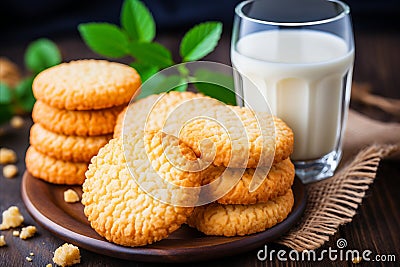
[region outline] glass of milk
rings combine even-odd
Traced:
[[[294,149],[291,159],[295,163],[297,176],[305,183],[316,181],[332,176],[341,158],[343,134],[347,117],[350,96],[354,55],[354,42],[349,8],[345,3],[335,0],[253,0],[240,3],[236,8],[231,48],[231,59],[233,67],[241,74],[234,79],[238,105],[247,106],[259,111],[271,110],[273,114],[281,118],[293,129],[295,138]],[[241,76],[250,79],[256,86],[252,86]],[[259,90],[265,99],[256,96],[260,93],[253,90]],[[270,109],[265,105],[269,103]]]

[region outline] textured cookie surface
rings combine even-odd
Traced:
[[[111,108],[92,111],[72,111],[55,108],[48,105],[41,101],[37,101],[33,107],[32,116],[35,123],[40,123],[45,128],[53,132],[67,135],[90,136],[103,135],[113,133],[114,127],[119,113],[120,113],[124,106],[119,106]]]
[[[223,107],[219,106],[211,109],[208,111],[214,111],[216,120],[211,120],[207,118],[201,118],[188,123],[185,126],[180,132],[179,138],[193,149],[197,155],[202,157],[208,161],[213,160],[213,165],[235,168],[255,168],[259,166],[267,166],[273,163],[280,162],[289,157],[293,150],[293,132],[281,119],[261,112],[253,112],[248,108],[233,106]],[[204,140],[210,140],[209,144],[214,144],[215,152],[206,146],[202,148],[202,142],[204,145]]]
[[[259,168],[258,170],[262,172],[259,174],[253,169],[245,169],[244,172],[239,169],[227,169],[224,167],[219,167],[212,165],[202,171],[202,185],[208,184],[218,178],[222,177],[216,184],[211,186],[213,192],[219,192],[220,189],[223,192],[229,192],[217,200],[218,203],[223,204],[249,204],[264,203],[276,197],[285,194],[293,184],[295,172],[294,167],[289,158],[271,166],[267,176],[258,177],[264,180],[256,190],[252,192],[249,191],[251,182],[255,174],[256,176],[265,174],[268,170],[264,172]],[[240,179],[231,190],[227,183],[223,183],[227,180],[235,179],[238,175],[242,177]]]
[[[51,183],[58,184],[66,184],[70,185],[77,184],[82,184],[85,178],[85,171],[87,170],[88,164],[84,163],[76,163],[59,160],[45,155],[39,152],[32,146],[27,149],[25,161],[27,170],[35,177],[39,178]]]
[[[112,137],[111,135],[93,136],[86,137],[80,136],[71,136],[54,133],[45,129],[39,124],[34,124],[30,131],[30,144],[38,151],[51,157],[65,161],[80,162],[90,162],[91,158],[97,154],[100,148],[107,144]]]
[[[212,98],[188,92],[184,93],[172,92],[146,98],[132,104],[123,112],[119,116],[114,136],[121,134],[122,126],[125,131],[146,130],[162,130],[167,133],[177,136],[192,148],[199,157],[208,162],[212,162],[216,165],[235,168],[255,168],[259,166],[268,166],[273,162],[277,163],[289,157],[293,149],[293,132],[282,120],[262,112],[253,112],[249,109],[235,106],[228,106]]]
[[[48,69],[40,73],[34,80],[32,87],[35,98],[59,109],[76,110],[82,110],[103,109],[128,103],[139,87],[141,83],[138,73],[132,68],[126,65],[102,60],[80,60],[61,64]]]
[[[172,166],[170,162],[186,165],[185,160],[192,161],[196,159],[194,152],[175,138],[167,142],[163,149],[161,134],[150,134],[144,137],[139,133],[133,133],[123,141],[122,137],[113,139],[99,151],[98,155],[93,158],[86,175],[86,179],[83,188],[82,202],[85,206],[84,211],[93,228],[102,236],[114,243],[127,246],[140,246],[152,243],[166,237],[172,232],[179,228],[182,223],[186,222],[187,218],[193,211],[192,207],[175,206],[158,200],[157,191],[171,198],[187,199],[194,203],[197,198],[196,194],[186,194],[178,190],[167,190],[159,189],[156,174],[164,180],[176,185],[191,187],[200,185],[200,174],[195,172],[186,172]],[[179,146],[182,155],[167,152]],[[151,196],[143,191],[143,186],[154,195]],[[127,166],[127,160],[131,163],[131,174]]]
[[[291,189],[289,189],[286,194],[275,198],[266,203],[262,203],[250,205],[225,205],[214,203],[204,206],[196,207],[192,215],[188,220],[189,225],[196,228],[207,235],[232,236],[239,235],[241,236],[263,231],[272,227],[285,219],[291,211],[294,203],[294,197]]]

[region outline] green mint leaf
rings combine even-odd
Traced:
[[[29,77],[20,82],[15,89],[15,96],[16,94],[18,104],[19,104],[23,111],[28,112],[32,111],[33,106],[36,100],[35,99],[32,90],[33,77]]]
[[[14,91],[17,98],[21,98],[31,93],[32,91],[33,76],[26,78],[19,82],[19,84],[15,87],[15,91]]]
[[[142,82],[144,82],[150,78],[152,76],[159,71],[159,68],[156,66],[154,66],[143,64],[139,62],[133,62],[129,65],[132,67],[138,72],[141,78]]]
[[[144,4],[137,0],[125,0],[123,4],[120,17],[121,21],[121,25],[128,34],[131,40],[135,41],[150,42],[154,39],[156,30],[155,26],[155,22],[151,14]]]
[[[11,119],[13,113],[12,112],[11,104],[0,104],[0,125],[7,122]]]
[[[220,38],[222,31],[222,23],[218,22],[206,22],[195,26],[186,33],[181,42],[180,49],[180,53],[184,61],[194,61],[199,59],[205,56],[214,50]]]
[[[11,103],[12,99],[12,95],[11,88],[9,87],[4,83],[0,83],[0,104],[2,104],[2,105]]]
[[[206,69],[200,69],[195,72],[195,77],[191,80],[198,91],[204,94],[217,99],[227,104],[236,105],[236,96],[234,92],[234,84],[233,77],[224,73],[212,72]]]
[[[30,44],[27,49],[24,56],[25,60],[25,64],[27,68],[36,74],[48,68],[61,63],[61,55],[57,46],[53,42],[48,39],[43,38],[35,41]]]
[[[106,23],[88,23],[84,24],[80,24],[78,27],[80,34],[87,46],[88,46],[95,52],[106,57],[115,58],[119,58],[127,55],[128,51],[128,45],[129,41],[126,33],[116,26],[112,24]]]
[[[156,66],[160,68],[165,68],[171,66],[174,62],[173,63],[171,52],[166,48],[160,44],[156,43],[146,43],[132,42],[129,47],[130,55],[134,57],[139,61],[149,65]]]

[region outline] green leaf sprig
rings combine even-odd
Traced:
[[[87,46],[96,53],[109,58],[120,58],[129,56],[134,59],[129,65],[136,69],[144,82],[160,70],[171,66],[177,63],[173,60],[171,52],[163,45],[154,41],[156,33],[156,26],[152,15],[144,4],[138,0],[124,0],[120,14],[120,26],[107,23],[85,23],[78,26],[80,34]],[[213,51],[217,45],[222,33],[222,22],[204,22],[193,27],[185,34],[180,44],[180,55],[183,62],[195,61],[204,57]],[[197,90],[205,94],[216,98],[226,103],[235,104],[235,96],[233,92],[221,86],[202,83],[193,83]],[[189,71],[183,66],[180,69],[180,76],[176,75],[168,77],[165,77],[165,81],[159,81],[157,85],[143,92],[136,98],[142,98],[149,95],[165,91],[162,87],[168,88],[167,84],[173,84],[178,81],[188,82],[197,79],[188,76]],[[173,89],[177,91],[187,91],[187,82]],[[219,74],[214,74],[214,78]],[[226,80],[226,77],[220,77]],[[204,72],[200,74],[204,76]]]
[[[14,88],[12,88],[5,84],[0,82],[0,124],[6,122],[11,118],[13,114],[18,113],[31,112],[35,101],[32,91],[32,85],[34,77],[40,72],[48,68],[61,63],[61,54],[57,46],[49,39],[42,38],[30,43],[27,48],[24,55],[25,67],[30,71],[30,75],[21,80]]]

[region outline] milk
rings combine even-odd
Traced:
[[[329,153],[337,148],[342,125],[346,114],[342,114],[344,109],[343,105],[348,105],[350,89],[345,90],[346,86],[350,86],[354,56],[354,50],[349,50],[344,40],[332,34],[310,30],[272,30],[253,33],[242,38],[237,43],[236,49],[231,49],[231,58],[233,66],[241,73],[247,76],[251,81],[255,83],[269,104],[273,114],[281,118],[293,129],[295,136],[294,152],[291,158],[295,160],[307,160],[319,158]],[[255,88],[243,81],[243,97],[251,108],[261,111],[268,111],[264,101],[254,93]],[[346,85],[345,75],[349,76]]]

